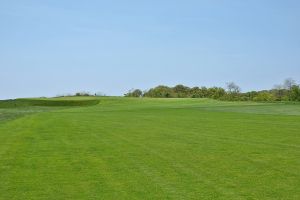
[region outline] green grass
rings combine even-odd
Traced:
[[[95,98],[89,97],[75,97],[71,98],[67,97],[65,98],[54,98],[48,99],[46,98],[28,99],[4,100],[0,101],[0,122],[11,120],[30,114],[49,111],[72,107],[77,106],[88,106],[97,105],[99,102],[99,100]]]
[[[49,99],[45,98],[33,99],[22,99],[10,100],[6,100],[0,101],[0,108],[16,108],[34,106],[42,106],[46,107],[53,106],[87,106],[96,105],[100,102],[99,101],[98,99],[94,98],[93,99],[88,97],[89,98],[83,99],[85,98],[76,98],[72,99],[68,98],[57,98]]]
[[[12,112],[18,117],[0,117],[0,199],[150,199],[296,199],[300,199],[300,105],[281,103],[223,102],[205,99],[143,99],[121,98],[61,98],[57,99],[40,99],[44,106],[38,106],[34,103],[27,105],[1,107],[0,113]],[[97,101],[96,105],[82,106],[51,106],[53,101]],[[30,114],[19,114],[25,110],[31,110]]]

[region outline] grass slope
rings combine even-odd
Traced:
[[[37,99],[22,99],[8,100],[4,100],[0,101],[0,108],[16,108],[20,107],[37,106],[42,106],[46,107],[51,106],[89,106],[98,104],[99,102],[100,101],[95,98],[93,99],[89,98],[83,99],[85,98],[76,98],[72,99],[66,98],[58,98],[50,99],[44,98],[41,98]]]
[[[119,98],[100,98],[97,105],[85,107],[73,107],[66,109],[55,109],[51,107],[46,111],[0,123],[0,199],[196,199],[300,199],[300,105],[251,103],[247,102],[222,102],[204,99],[141,99]]]
[[[99,100],[95,98],[85,97],[86,98],[80,97],[76,97],[72,98],[58,98],[48,99],[44,98],[32,99],[27,99],[5,100],[1,100],[0,103],[0,122],[11,120],[30,114],[49,111],[54,110],[62,109],[77,106],[88,106],[97,105],[99,102]]]

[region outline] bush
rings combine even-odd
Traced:
[[[259,94],[255,97],[254,98],[253,100],[256,101],[275,101],[276,98],[275,98],[273,94],[266,92],[260,92],[262,93],[257,93]]]

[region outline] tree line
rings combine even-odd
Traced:
[[[143,91],[139,89],[133,89],[124,95],[126,97],[140,97],[163,98],[209,98],[221,100],[236,101],[300,101],[300,86],[292,79],[290,78],[285,80],[282,84],[276,85],[273,89],[267,90],[245,92],[241,92],[241,88],[233,82],[226,83],[226,88],[218,87],[191,87],[185,86],[180,84],[173,87],[166,86],[162,85],[152,88],[146,91]]]
[[[72,93],[60,94],[56,95],[56,97],[92,97],[90,96],[102,97],[107,96],[104,93],[100,92],[93,93],[85,91],[81,91],[79,92]]]

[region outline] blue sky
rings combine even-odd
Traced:
[[[109,95],[121,95],[131,88],[146,89],[161,84],[172,86],[179,83],[191,86],[225,86],[226,82],[233,81],[240,85],[243,91],[267,89],[289,77],[300,81],[300,1],[296,0],[275,1],[271,0],[179,0],[113,0],[109,1],[93,0],[87,1],[65,0],[19,0],[0,0],[0,98],[7,98],[41,96],[51,96],[79,91],[103,92]]]

